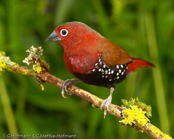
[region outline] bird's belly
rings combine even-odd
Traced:
[[[75,76],[81,80],[82,81],[88,84],[90,84],[98,86],[103,86],[107,87],[117,84],[121,82],[126,78],[127,74],[127,64],[117,65],[109,67],[105,65],[104,64],[103,62],[101,65],[99,64],[94,68],[96,69],[93,69],[91,74],[85,74],[77,73],[79,72],[74,73],[74,77]]]

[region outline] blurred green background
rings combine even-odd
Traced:
[[[121,105],[121,99],[129,99],[138,97],[143,102],[152,106],[152,113],[151,122],[158,127],[164,132],[174,137],[174,40],[174,1],[172,0],[115,0],[22,0],[1,0],[0,5],[0,50],[5,51],[7,56],[10,56],[11,60],[21,65],[27,66],[21,62],[29,54],[25,52],[31,45],[38,46],[42,46],[44,50],[43,54],[45,59],[50,65],[50,72],[54,75],[65,80],[73,77],[67,70],[63,62],[63,48],[58,42],[45,42],[46,37],[60,24],[70,21],[81,21],[93,28],[107,38],[116,43],[134,57],[138,57],[152,62],[157,68],[141,68],[136,73],[132,73],[127,79],[117,86],[113,96],[113,104]],[[74,95],[70,96],[66,99],[62,98],[60,89],[52,85],[47,83],[44,91],[41,91],[35,78],[12,73],[5,71],[0,78],[0,92],[1,96],[0,101],[0,134],[21,134],[25,135],[40,134],[66,134],[77,135],[78,138],[108,138],[113,139],[118,138],[122,139],[126,138],[133,139],[140,138],[144,139],[151,138],[144,134],[136,134],[136,130],[124,126],[119,123],[119,119],[109,114],[103,120],[103,111],[99,109],[91,107],[92,104]],[[106,88],[98,87],[81,83],[76,84],[76,85],[104,99],[108,97],[110,91]]]

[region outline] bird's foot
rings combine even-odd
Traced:
[[[100,108],[102,109],[104,105],[104,118],[105,120],[105,116],[106,116],[109,105],[111,104],[112,96],[109,96],[108,98],[103,101],[103,103],[102,103]]]
[[[68,79],[64,81],[61,86],[62,86],[62,90],[61,93],[63,98],[68,98],[64,95],[66,90],[67,93],[68,92],[67,88],[68,90],[68,86],[72,85],[78,82],[80,82],[80,80],[78,79]]]
[[[110,87],[110,94],[107,99],[105,99],[101,105],[100,109],[101,107],[101,110],[104,106],[104,119],[105,119],[109,105],[111,104],[112,99],[112,95],[115,87]]]

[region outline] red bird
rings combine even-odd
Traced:
[[[101,109],[104,105],[104,117],[106,116],[107,110],[111,103],[112,97],[113,92],[117,84],[123,81],[130,73],[135,71],[141,67],[154,67],[154,65],[147,61],[131,57],[130,55],[116,44],[107,39],[97,32],[85,24],[80,22],[68,22],[61,25],[56,28],[48,37],[45,41],[57,41],[63,46],[64,50],[64,62],[67,68],[74,76],[79,79],[69,79],[65,81],[62,85],[62,95],[64,98],[64,90],[67,91],[67,86],[74,84],[74,83],[82,81],[86,83],[98,86],[102,86],[106,87],[110,89],[110,96],[102,102]]]

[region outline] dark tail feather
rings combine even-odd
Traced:
[[[132,62],[128,63],[127,67],[128,66],[127,74],[131,72],[133,72],[137,70],[138,68],[143,67],[155,67],[153,64],[147,61],[136,58],[132,58]]]

